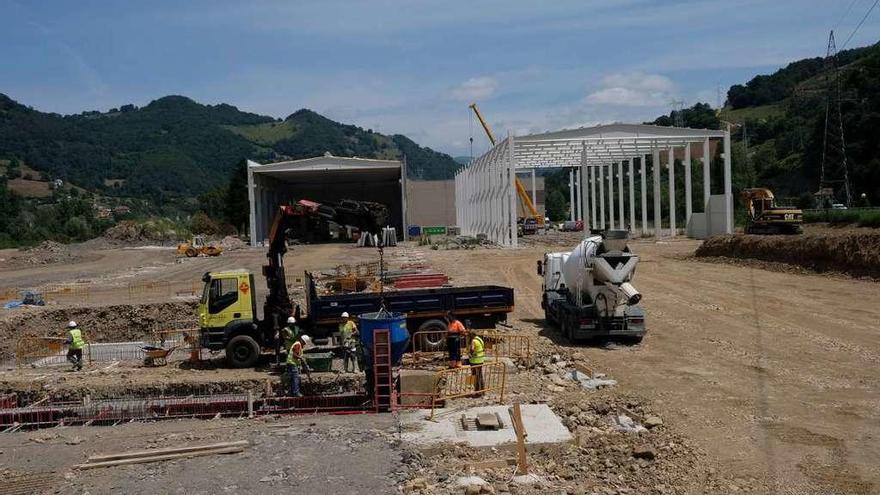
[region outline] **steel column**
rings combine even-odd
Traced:
[[[690,223],[690,219],[692,214],[692,187],[691,154],[691,144],[689,143],[685,145],[684,162],[684,168],[685,176],[684,180],[685,194],[685,228],[687,228]]]
[[[570,167],[569,172],[569,185],[570,193],[569,197],[570,213],[570,220],[573,221],[575,220],[575,207],[574,184],[574,169]]]
[[[608,229],[615,229],[615,213],[614,190],[614,164],[612,163],[607,164],[608,170],[608,188],[609,217]]]
[[[625,229],[624,200],[624,165],[622,160],[618,164],[618,208],[619,216],[618,229]]]
[[[632,157],[628,162],[628,166],[629,206],[630,232],[634,232],[636,227],[635,207],[634,170],[634,160]]]
[[[668,179],[669,209],[670,221],[669,219],[670,231],[670,236],[674,237],[677,235],[676,222],[675,179],[675,165],[674,148],[669,146],[668,153]]]
[[[654,222],[653,229],[655,238],[659,238],[661,233],[660,230],[662,228],[661,213],[661,190],[660,149],[654,149],[652,153],[653,196],[654,214]]]
[[[642,225],[641,223],[641,231],[643,235],[647,235],[648,231],[647,199],[647,176],[646,159],[647,155],[643,154],[640,157],[640,172],[639,174],[641,179],[640,188],[641,197],[640,200]]]
[[[727,234],[733,234],[733,216],[732,193],[731,160],[731,150],[730,127],[729,125],[724,134],[724,189],[726,210],[725,223],[725,230]]]
[[[601,165],[597,167],[598,178],[599,194],[599,208],[600,206],[599,214],[599,228],[604,230],[606,225],[605,220],[605,206],[604,179],[604,171],[605,167]]]
[[[596,204],[596,166],[589,166],[590,186],[590,202],[591,224],[592,228],[598,228],[598,224]]]
[[[708,204],[711,193],[711,165],[710,144],[710,140],[707,136],[703,143],[703,179],[704,201],[704,212],[708,212]]]

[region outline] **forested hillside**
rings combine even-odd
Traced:
[[[340,124],[309,110],[299,110],[283,121],[242,111],[230,105],[203,105],[181,96],[167,96],[154,101],[142,108],[126,105],[105,113],[93,112],[64,116],[33,110],[0,93],[0,159],[17,159],[53,178],[60,178],[101,194],[140,197],[161,201],[170,197],[193,197],[225,183],[236,163],[245,158],[267,161],[313,157],[328,151],[339,156],[357,156],[371,158],[399,158],[406,154],[411,178],[446,178],[457,165],[451,157],[419,146],[404,136],[386,136],[351,125]]]
[[[791,201],[804,208],[816,207],[813,195],[819,188],[823,143],[825,135],[825,114],[827,90],[830,78],[824,58],[813,58],[794,62],[770,75],[757,75],[748,82],[730,86],[725,107],[717,111],[703,102],[682,110],[680,117],[675,111],[647,123],[671,127],[678,116],[685,127],[717,129],[731,123],[734,196],[745,187],[769,187],[784,201]],[[841,52],[838,56],[841,92],[841,110],[846,144],[845,148],[854,206],[880,205],[880,44]],[[567,217],[568,205],[567,176],[564,171],[547,178],[548,211],[555,220]],[[825,168],[833,169],[842,163],[839,146],[830,146]],[[842,183],[835,186],[835,201],[846,202]],[[720,185],[720,176],[712,181]],[[734,201],[735,207],[740,208],[739,201]],[[701,174],[698,166],[693,173]]]
[[[200,210],[209,212],[219,231],[243,227],[246,201],[244,160],[269,161],[306,158],[329,152],[335,155],[385,159],[406,158],[410,178],[449,178],[458,165],[450,156],[421,147],[403,135],[387,136],[354,126],[337,123],[305,108],[282,120],[244,112],[231,105],[203,105],[183,96],[165,96],[141,108],[129,104],[106,112],[89,112],[65,116],[34,110],[0,93],[0,247],[26,245],[49,239],[67,242],[83,240],[99,234],[117,218],[143,218],[159,216],[186,223],[190,215]],[[97,206],[106,210],[121,206],[128,213],[99,217]]]

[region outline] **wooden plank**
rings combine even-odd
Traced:
[[[244,447],[249,445],[248,441],[236,441],[234,442],[227,442],[198,446],[194,446],[138,451],[132,451],[115,454],[92,456],[88,458],[88,462],[101,462],[122,459],[146,457],[169,454],[181,453],[232,447]]]
[[[84,470],[104,467],[155,462],[212,455],[238,453],[243,451],[244,447],[227,447],[225,448],[218,448],[210,450],[204,450],[172,454],[123,459],[104,462],[87,463],[74,466],[75,469]]]
[[[519,402],[515,402],[511,410],[512,420],[516,435],[517,441],[517,474],[522,475],[528,474],[528,464],[525,444],[525,440],[527,433],[522,422],[521,410]]]

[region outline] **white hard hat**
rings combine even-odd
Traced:
[[[303,335],[301,338],[306,348],[313,346],[313,343],[310,337],[306,335]]]
[[[348,318],[350,316],[348,312],[343,312],[341,316],[341,317],[346,318]]]
[[[77,323],[74,321],[69,321],[68,325],[68,328],[75,328],[77,327]]]
[[[287,318],[287,323],[290,324],[296,323],[296,321],[295,317],[291,316]]]

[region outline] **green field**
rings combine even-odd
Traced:
[[[784,103],[779,103],[775,104],[753,107],[748,107],[734,110],[728,107],[723,108],[720,112],[720,119],[729,122],[739,124],[747,120],[765,120],[769,118],[783,116],[785,112],[784,107]]]
[[[826,222],[835,225],[854,225],[864,227],[872,227],[876,228],[880,227],[880,209],[865,209],[863,210],[840,210],[808,211],[804,212],[803,218],[805,223],[813,223]]]

